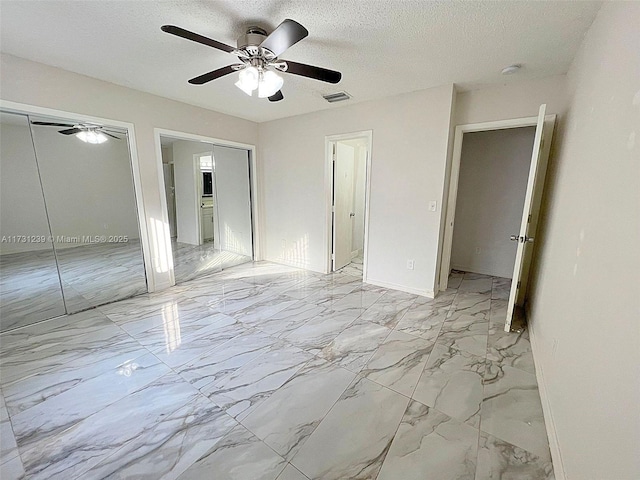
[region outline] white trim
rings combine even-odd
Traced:
[[[72,121],[85,121],[93,123],[103,124],[126,129],[128,142],[138,218],[138,223],[147,283],[147,288],[149,292],[157,291],[158,287],[153,266],[151,245],[151,241],[148,229],[146,212],[141,181],[140,167],[134,125],[133,123],[120,121],[71,112],[8,101],[0,99],[0,109],[18,113],[39,115],[58,118],[66,120],[73,119]]]
[[[465,133],[507,129],[531,126],[537,126],[537,117],[525,117],[521,118],[487,122],[459,125],[455,127],[455,132],[452,159],[450,170],[450,181],[448,198],[446,203],[443,207],[446,212],[446,217],[444,225],[444,233],[442,251],[442,256],[440,264],[440,276],[436,290],[443,291],[447,289],[449,272],[451,267],[451,255],[458,185],[462,150],[463,138]],[[548,115],[545,119],[552,116]]]
[[[366,130],[357,132],[325,136],[325,156],[326,160],[325,171],[325,184],[326,220],[325,225],[326,253],[325,262],[326,267],[324,273],[330,273],[332,270],[332,227],[333,217],[332,208],[333,200],[332,196],[333,190],[333,155],[332,146],[336,141],[363,138],[367,140],[367,154],[365,170],[365,210],[364,215],[365,219],[364,230],[363,255],[363,282],[368,284],[367,275],[369,232],[370,204],[371,180],[371,163],[373,144],[372,140],[373,130]]]
[[[566,478],[556,427],[552,412],[550,400],[547,391],[543,368],[541,364],[537,359],[536,351],[538,351],[537,342],[534,332],[535,329],[529,327],[529,334],[533,357],[538,388],[542,406],[545,424],[553,466],[554,473],[556,480],[565,480]],[[531,318],[529,308],[527,308],[527,318]],[[531,321],[530,326],[535,323]]]
[[[244,149],[249,151],[251,165],[250,174],[251,181],[250,188],[252,215],[253,260],[257,261],[262,259],[261,237],[260,233],[261,222],[258,214],[259,210],[259,203],[257,177],[257,165],[256,146],[251,144],[246,144],[238,142],[183,132],[161,128],[154,128],[154,137],[156,148],[156,161],[158,172],[160,191],[164,192],[164,173],[162,167],[161,135],[175,138],[180,140],[195,141],[221,146]],[[163,220],[168,226],[168,213],[165,195],[161,195],[161,202]],[[172,285],[175,285],[175,277],[173,264],[170,273]],[[171,245],[170,239],[168,245]]]
[[[425,290],[414,288],[404,286],[379,280],[369,279],[367,283],[377,286],[389,289],[401,291],[408,293],[426,297],[434,299],[435,295],[434,292],[430,290]]]

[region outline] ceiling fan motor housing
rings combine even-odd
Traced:
[[[249,53],[253,54],[257,54],[259,51],[259,46],[264,40],[267,36],[266,31],[259,27],[253,26],[248,28],[246,33],[238,38],[237,42],[237,46],[238,50],[246,49]],[[255,48],[255,53],[251,52]]]

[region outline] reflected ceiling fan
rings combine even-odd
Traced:
[[[276,102],[284,98],[281,90],[284,80],[275,72],[282,72],[306,77],[334,84],[339,82],[342,76],[340,72],[310,65],[279,59],[278,57],[290,47],[307,37],[309,33],[306,28],[294,20],[285,19],[269,36],[263,28],[253,26],[248,28],[246,33],[238,39],[236,48],[173,25],[165,25],[161,27],[162,31],[236,55],[242,63],[229,65],[188,80],[190,84],[201,85],[239,70],[239,79],[235,85],[250,96],[257,90],[258,96]]]
[[[122,138],[115,135],[113,133],[121,133],[119,132],[112,131],[100,125],[88,124],[74,124],[36,121],[32,121],[31,125],[58,127],[66,127],[63,129],[57,132],[63,135],[74,135],[81,140],[87,143],[98,144],[106,142],[110,136],[115,139],[121,140]]]

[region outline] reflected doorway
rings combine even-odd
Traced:
[[[207,142],[186,139],[164,134],[160,135],[167,213],[171,235],[175,282],[181,283],[206,274],[215,273],[231,266],[253,261],[253,242],[250,179],[250,151],[246,149],[223,146]]]

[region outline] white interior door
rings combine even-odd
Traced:
[[[334,248],[333,255],[333,271],[338,270],[351,262],[354,209],[354,182],[355,148],[337,141],[336,146],[336,154],[334,160],[334,183],[333,244]]]
[[[555,115],[546,117],[546,104],[540,106],[526,191],[522,218],[518,234],[510,236],[512,240],[517,242],[517,247],[515,263],[507,309],[507,315],[505,323],[505,331],[510,331],[512,321],[517,307],[523,306],[527,285],[528,277],[539,213],[551,141],[555,119]]]
[[[177,237],[176,222],[175,187],[175,183],[173,169],[173,164],[163,164],[165,184],[165,192],[167,207],[171,239]]]

